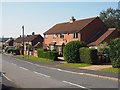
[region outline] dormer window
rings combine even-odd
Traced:
[[[64,38],[64,34],[62,32],[60,35],[60,38]]]
[[[73,38],[78,38],[78,33],[74,33],[73,36]]]

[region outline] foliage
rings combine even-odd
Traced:
[[[111,67],[109,68],[105,68],[100,70],[103,71],[116,73],[120,73],[120,69],[119,68],[115,68]]]
[[[80,61],[79,53],[79,49],[82,47],[85,47],[87,45],[83,42],[79,41],[72,41],[68,43],[67,43],[65,47],[64,46],[63,55],[65,60],[69,63],[79,63]]]
[[[107,43],[104,43],[100,44],[97,46],[98,50],[98,52],[104,53],[105,54],[109,54],[109,47]]]
[[[109,51],[110,49],[108,44],[107,43],[103,43],[97,46],[98,50],[98,53],[102,54],[107,58],[104,59],[104,63],[109,63],[110,61],[109,55]]]
[[[57,60],[58,54],[56,51],[45,51],[42,49],[38,49],[37,51],[38,57],[51,59],[53,60]]]
[[[20,55],[20,49],[18,48],[17,47],[14,51],[15,56],[16,55]]]
[[[27,50],[32,51],[33,50],[33,46],[31,45],[27,45]]]
[[[119,20],[120,16],[120,10],[119,9],[115,9],[109,8],[106,10],[102,10],[104,11],[100,12],[100,17],[106,25],[110,28],[119,28],[120,30],[120,18]]]
[[[80,48],[80,56],[81,62],[91,64],[99,64],[97,53],[97,49],[90,48],[82,47],[84,48]]]
[[[21,55],[18,55],[15,57],[27,59],[28,60],[40,62],[45,63],[53,62],[53,60],[41,58],[33,56],[23,55],[25,56]]]
[[[120,68],[120,38],[117,38],[113,40],[110,42],[110,59],[113,67],[116,68]]]

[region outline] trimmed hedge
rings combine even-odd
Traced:
[[[117,38],[113,40],[110,42],[110,53],[109,51],[110,55],[110,59],[112,64],[112,67],[116,68],[120,68],[120,38]]]
[[[91,64],[99,64],[97,53],[97,49],[88,48],[86,47],[82,47],[84,48],[80,48],[80,58],[81,62]]]
[[[50,59],[55,60],[57,60],[58,54],[56,51],[45,51],[41,49],[38,49],[37,52],[38,57]]]
[[[63,55],[65,60],[69,63],[77,63],[81,62],[80,59],[79,54],[79,50],[81,47],[85,47],[87,45],[83,42],[79,41],[72,41],[68,43],[67,43],[63,50]]]

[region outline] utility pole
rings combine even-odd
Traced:
[[[22,31],[23,29],[22,33],[23,31],[23,49],[22,47],[23,51],[22,53],[24,57],[24,26],[22,26]]]

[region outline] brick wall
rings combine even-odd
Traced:
[[[76,40],[80,40],[81,38],[79,37],[81,37],[79,33],[78,34],[78,38],[73,38],[73,34],[64,34],[64,38],[60,38],[60,33],[59,35],[58,33],[56,38],[53,38],[53,34],[47,35],[47,38],[44,38],[44,43],[47,44],[48,47],[51,42],[61,43],[59,42],[64,42],[65,46],[68,42]]]

